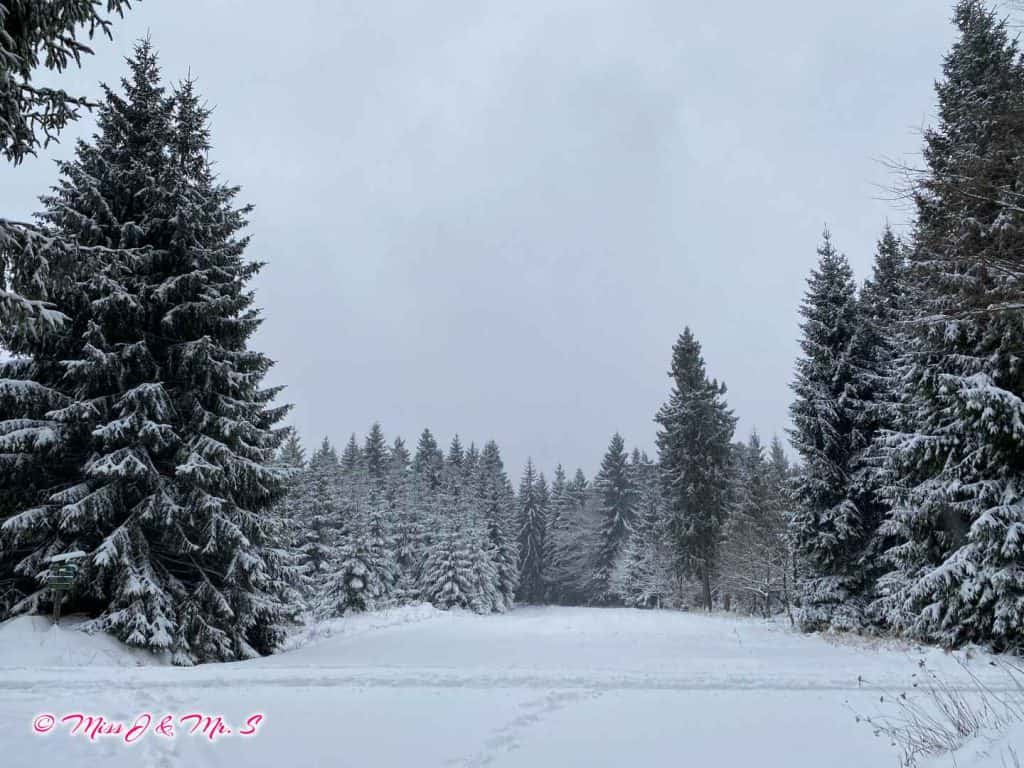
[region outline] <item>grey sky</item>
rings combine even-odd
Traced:
[[[456,431],[467,441],[497,439],[514,478],[529,454],[547,472],[557,461],[593,474],[613,430],[650,451],[655,431],[652,417],[667,393],[670,346],[687,323],[701,339],[711,375],[724,379],[744,437],[755,426],[765,437],[786,428],[800,295],[825,221],[862,278],[885,219],[901,226],[908,213],[879,198],[890,177],[877,158],[917,152],[920,128],[933,114],[932,85],[952,36],[949,5],[939,0],[798,1],[713,3],[673,0],[409,1],[144,0],[69,82],[88,93],[121,76],[132,40],[150,31],[169,79],[192,71],[214,111],[214,155],[225,178],[243,186],[243,198],[255,204],[250,256],[270,262],[256,286],[267,319],[254,344],[278,361],[270,382],[287,384],[293,422],[308,443],[326,434],[339,443],[379,418],[389,438],[401,433],[411,444],[427,425],[445,446]],[[47,157],[69,157],[72,136],[93,130],[88,118],[47,155],[3,171],[0,213],[25,217],[56,174]]]

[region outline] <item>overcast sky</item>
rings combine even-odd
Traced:
[[[909,212],[883,199],[892,180],[879,159],[917,153],[920,130],[934,115],[933,84],[952,36],[949,5],[941,0],[706,2],[693,0],[393,1],[143,0],[115,28],[115,39],[64,82],[89,94],[120,77],[133,39],[150,32],[168,79],[191,71],[214,111],[214,156],[225,179],[243,186],[243,199],[253,203],[250,256],[269,263],[256,284],[266,322],[253,344],[278,361],[269,382],[286,385],[294,424],[308,443],[327,435],[339,443],[379,419],[390,439],[398,433],[412,444],[427,425],[445,446],[456,431],[467,441],[498,440],[513,478],[529,455],[548,472],[557,461],[592,475],[614,430],[649,451],[654,441],[653,415],[667,394],[671,345],[687,324],[702,342],[710,374],[727,382],[741,437],[755,427],[765,436],[786,430],[800,300],[824,223],[863,278],[885,219],[903,226]],[[0,213],[26,217],[56,176],[51,159],[69,157],[73,136],[93,131],[87,118],[56,148],[2,174]]]

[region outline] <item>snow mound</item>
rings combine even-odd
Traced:
[[[954,753],[937,758],[927,764],[927,768],[1004,768],[1024,764],[1016,760],[1024,761],[1024,721],[997,733],[984,733],[974,738]]]
[[[333,638],[355,636],[378,630],[435,619],[454,613],[453,611],[442,611],[427,603],[419,603],[364,613],[353,613],[346,616],[308,624],[289,636],[283,644],[279,652],[289,652]]]
[[[167,659],[142,650],[128,647],[115,638],[104,633],[87,633],[81,629],[86,619],[73,616],[62,618],[60,626],[55,626],[51,618],[44,616],[19,616],[0,623],[0,669],[52,667],[127,667],[160,665],[168,663]]]

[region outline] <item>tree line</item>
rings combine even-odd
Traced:
[[[597,474],[589,481],[580,468],[571,476],[558,464],[550,479],[529,459],[515,488],[507,474],[496,442],[465,446],[457,435],[445,452],[427,428],[411,452],[400,437],[389,444],[377,422],[361,441],[353,434],[340,452],[326,438],[308,458],[297,436],[291,433],[277,460],[290,475],[289,491],[273,513],[283,521],[302,592],[313,615],[323,618],[410,601],[426,601],[443,608],[459,607],[483,613],[506,610],[515,604],[618,605],[645,607],[725,607],[768,615],[791,608],[794,585],[792,550],[788,533],[792,468],[777,437],[767,452],[755,432],[746,443],[732,443],[735,421],[724,400],[725,387],[707,378],[699,343],[687,329],[674,349],[671,396],[659,413],[659,462],[637,449],[628,450],[621,434],[613,434]]]

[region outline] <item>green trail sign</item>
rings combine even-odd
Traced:
[[[77,551],[55,556],[49,559],[50,564],[47,582],[48,587],[53,591],[54,615],[55,624],[59,624],[61,605],[64,598],[64,594],[72,589],[79,567],[74,561],[85,556],[85,552]]]

